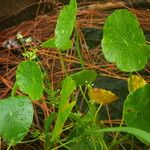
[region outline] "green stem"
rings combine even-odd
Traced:
[[[96,121],[96,118],[98,114],[98,113],[103,105],[101,104],[98,108],[96,112],[95,113],[93,121],[93,125]]]
[[[64,61],[61,51],[58,49],[58,53],[59,55],[62,68],[62,69],[65,74],[66,77],[67,75],[67,73]]]
[[[96,143],[95,145],[95,140],[93,138],[93,144],[94,150],[97,150]]]
[[[11,150],[10,149],[12,145],[13,144],[10,144],[7,149],[7,150]]]
[[[37,138],[32,140],[19,142],[19,144],[22,144],[34,142],[40,139],[40,138]],[[43,135],[41,138],[44,138]]]
[[[130,81],[129,79],[130,83],[129,81],[129,86],[130,92],[133,91],[133,87],[132,78],[132,71],[129,75]]]
[[[90,106],[89,102],[82,89],[81,85],[80,84],[79,88],[83,97],[85,100],[88,106],[89,108]]]
[[[131,140],[132,142],[131,146],[131,150],[134,150],[134,143],[133,145],[134,140],[134,136],[131,136]]]
[[[28,52],[27,51],[22,40],[23,39],[18,40],[21,42],[21,45],[24,51],[24,52]]]
[[[80,48],[79,44],[80,46],[79,42],[80,44],[79,39],[77,28],[76,26],[75,30],[75,34],[76,38],[75,45],[79,59],[83,70],[84,69],[85,69],[84,63],[81,52],[80,53]]]
[[[99,139],[99,143],[101,143],[102,149],[107,150],[109,150],[106,144],[107,143],[105,143],[103,138],[99,138],[98,141]]]
[[[117,140],[119,133],[120,132],[116,132],[116,134],[110,146],[109,145],[109,149],[110,149],[116,145],[116,142],[118,144]],[[130,80],[129,84],[129,88],[131,92],[133,90],[132,77],[132,71],[129,75],[130,79],[129,82]],[[123,117],[122,119],[119,127],[121,127],[123,123],[124,119]]]
[[[62,143],[60,140],[59,142],[61,145],[50,150],[57,150],[57,149],[65,146],[66,148],[69,148],[67,147],[66,146],[67,144],[71,143],[75,141],[75,139],[71,140],[65,143]]]
[[[114,141],[109,147],[110,150],[116,145],[126,140],[129,136],[129,134],[126,135],[122,138]]]
[[[115,143],[119,144],[116,142],[119,135],[119,131],[117,132],[116,133],[116,134],[110,146],[109,147],[110,150],[113,146],[117,145]],[[120,128],[123,124],[124,118],[123,120],[123,117],[119,126]]]
[[[104,147],[105,150],[109,150],[106,144],[102,138],[102,143]]]

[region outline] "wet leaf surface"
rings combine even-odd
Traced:
[[[141,70],[144,68],[147,62],[148,58],[150,58],[150,48],[146,43],[145,37],[139,25],[139,23],[135,15],[134,15],[130,12],[124,9],[114,11],[107,19],[104,28],[102,43],[102,48],[105,58],[109,61],[115,63],[120,70],[130,72]]]
[[[149,118],[150,110],[150,85],[148,84],[143,87],[138,89],[135,91],[130,93],[125,101],[124,106],[123,112],[124,118],[128,126],[138,128],[146,131],[150,133],[150,116]]]
[[[33,117],[33,107],[31,102],[29,98],[24,96],[18,96],[16,97],[11,97],[0,101],[0,135],[8,144],[12,144],[14,145],[21,141],[27,133],[32,123]]]
[[[28,94],[31,99],[33,100],[37,100],[41,98],[43,94],[43,76],[41,70],[41,68],[35,63],[37,62],[31,61],[24,61],[22,62],[21,62],[18,66],[16,74],[16,83],[21,91],[26,94]]]

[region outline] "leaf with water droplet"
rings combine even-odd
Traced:
[[[3,107],[0,107],[0,111],[4,110],[3,109]]]
[[[147,62],[150,57],[150,46],[146,45],[146,41],[142,30],[140,27],[137,17],[133,14],[127,10],[123,9],[122,9],[114,11],[114,12],[108,17],[104,26],[102,43],[102,47],[103,53],[106,59],[111,62],[116,63],[117,66],[120,70],[130,72],[141,70],[144,68]]]
[[[1,137],[9,144],[15,145],[21,141],[27,133],[32,123],[33,117],[33,107],[31,102],[29,98],[25,96],[17,96],[15,97],[11,97],[6,99],[0,100],[0,108],[2,108],[0,112],[0,137]],[[19,104],[23,105],[20,108]]]
[[[85,84],[93,82],[96,78],[97,74],[95,71],[89,70],[82,70],[82,71],[75,73],[69,76],[76,82],[76,86],[82,85],[86,85]]]
[[[24,106],[24,102],[20,101],[19,103],[18,101],[18,106]]]
[[[76,0],[71,0],[69,5],[67,5],[61,10],[59,15],[57,21],[55,32],[55,37],[48,40],[42,43],[40,46],[48,48],[57,48],[61,50],[62,51],[69,49],[72,47],[72,41],[70,39],[71,36],[75,25],[76,16],[77,8],[77,4]]]
[[[31,99],[33,100],[37,100],[41,98],[43,94],[43,77],[42,72],[40,66],[33,61],[24,61],[20,63],[17,68],[16,75],[16,83],[21,91],[26,94],[28,94]]]
[[[65,6],[60,12],[57,22],[55,32],[55,38],[56,36],[55,43],[57,48],[62,50],[66,50],[66,48],[70,40],[71,35],[73,31],[75,24],[76,17],[77,5],[76,0],[71,0],[69,5]],[[69,45],[71,46],[70,43]]]

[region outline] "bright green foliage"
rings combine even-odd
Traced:
[[[88,70],[83,70],[81,71],[71,75],[70,77],[75,81],[77,86],[81,85],[85,85],[87,81],[87,83],[89,83],[95,80],[97,75],[98,74],[94,71]]]
[[[69,5],[64,7],[61,11],[58,18],[56,27],[55,32],[56,39],[55,42],[57,48],[62,50],[66,48],[70,40],[70,37],[74,28],[75,24],[76,17],[77,5],[76,0],[71,0]]]
[[[125,132],[133,135],[141,139],[143,140],[141,141],[145,141],[145,142],[150,144],[150,133],[149,133],[145,131],[140,129],[129,127],[111,127],[113,128],[108,128],[96,130],[91,130],[92,135],[93,134],[96,133],[94,134],[99,133],[100,133],[100,134],[104,132]]]
[[[55,38],[50,38],[52,39],[49,39],[41,44],[40,46],[47,48],[57,48],[55,44]]]
[[[76,86],[75,81],[70,78],[72,77],[68,77],[64,79],[62,86],[61,95],[59,107],[58,112],[57,121],[56,119],[56,124],[52,133],[51,143],[52,142],[54,142],[58,137],[59,139],[59,135],[61,134],[64,123],[67,119],[70,114],[72,109],[75,104],[75,101],[73,101],[69,103],[69,99],[72,93],[76,88]]]
[[[146,131],[150,133],[150,116],[149,118],[150,112],[150,85],[148,84],[141,88],[140,88],[135,91],[130,93],[125,101],[124,106],[124,114],[123,112],[124,118],[128,126],[138,128]]]
[[[45,119],[44,124],[45,134],[47,134],[50,130],[50,126],[56,117],[56,113],[54,112],[52,112],[49,117]]]
[[[59,48],[58,49],[62,50],[66,50],[72,47],[72,43],[70,39],[71,36],[75,25],[76,16],[77,6],[76,0],[71,0],[69,5],[65,6],[60,12],[57,22],[55,32],[55,38],[50,39],[47,41],[41,44],[42,47]]]
[[[131,72],[136,71],[143,69],[147,62],[148,58],[150,58],[150,48],[146,43],[145,38],[143,32],[139,26],[139,23],[135,15],[134,15],[130,12],[124,9],[120,9],[122,10],[117,10],[108,17],[105,24],[104,29],[102,43],[102,49],[105,57],[108,61],[116,63],[118,68],[123,71]]]
[[[42,43],[40,46],[47,48],[55,48],[56,49],[57,48],[55,43],[56,39],[54,38],[52,38]],[[63,49],[64,50],[70,49],[72,46],[72,41],[69,40],[68,42]]]
[[[88,137],[83,137],[85,138],[78,141],[78,142],[73,144],[73,145],[69,147],[71,150],[101,150],[102,148],[100,143],[97,142],[99,142],[97,137],[95,140],[94,138],[89,136],[90,137],[86,136]]]
[[[52,112],[49,117],[46,118],[44,122],[44,128],[45,140],[44,144],[45,150],[48,150],[50,147],[49,140],[50,142],[50,133],[49,135],[50,131],[50,127],[52,123],[56,118],[56,113],[54,112]]]
[[[41,68],[35,63],[37,62],[31,61],[24,61],[22,62],[21,62],[18,66],[16,74],[16,83],[21,91],[26,94],[28,94],[31,99],[33,100],[37,100],[41,98],[43,94],[43,76],[41,70]]]
[[[15,145],[16,144],[22,140],[27,133],[32,123],[33,117],[33,107],[31,102],[27,97],[23,96],[18,96],[14,97],[11,97],[6,99],[0,100],[0,136],[9,144]]]
[[[88,124],[90,124],[90,122],[92,122],[95,116],[96,110],[95,104],[94,103],[90,103],[89,106],[90,106],[88,111],[86,115],[81,118],[80,119],[81,122],[85,125],[86,125],[87,128],[86,122]],[[96,126],[96,125],[95,124],[95,126]]]

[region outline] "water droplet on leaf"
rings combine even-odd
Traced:
[[[19,102],[18,104],[19,106],[23,106],[24,104],[24,102]]]
[[[10,112],[9,115],[12,116],[13,114],[13,112]]]
[[[138,64],[140,65],[141,64],[141,60],[138,60]]]
[[[0,111],[4,110],[3,109],[3,107],[0,107]]]

